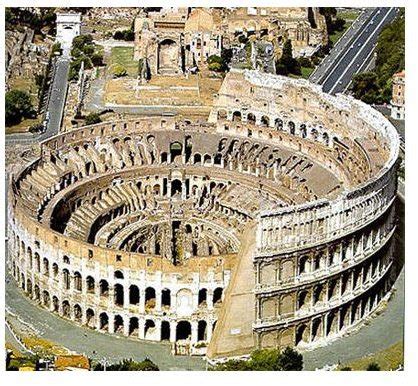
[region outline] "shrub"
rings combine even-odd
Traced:
[[[115,64],[112,69],[112,72],[115,77],[122,77],[126,75],[127,73],[126,69],[123,66],[119,64]]]
[[[102,122],[102,120],[99,114],[97,113],[91,113],[85,117],[85,124],[88,125],[96,124]]]
[[[30,96],[27,92],[19,90],[12,90],[7,92],[5,98],[5,117],[6,125],[12,125],[20,122],[24,118],[30,117],[33,113],[33,108]]]

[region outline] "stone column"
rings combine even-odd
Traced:
[[[138,324],[138,333],[139,339],[145,340],[145,320],[143,319],[139,319]]]
[[[129,301],[129,286],[126,284],[125,283],[123,288],[124,290],[124,302],[123,307],[125,308],[129,307],[130,302]]]
[[[140,289],[139,309],[139,312],[143,314],[144,312],[145,314],[145,289]]]
[[[114,332],[114,314],[112,313],[108,313],[108,332],[111,334],[115,333]]]
[[[191,321],[191,343],[197,343],[198,339],[198,322],[196,321]]]
[[[157,289],[156,292],[156,304],[155,309],[157,312],[161,312],[162,306],[162,298],[161,300],[162,293],[161,289]]]
[[[207,304],[208,310],[213,310],[214,306],[213,308],[213,290],[208,290],[207,293]]]
[[[174,343],[176,340],[176,331],[177,323],[174,321],[170,321],[170,342]]]

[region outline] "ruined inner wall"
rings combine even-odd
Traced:
[[[172,118],[144,118],[93,125],[63,133],[43,143],[40,157],[11,179],[9,205],[11,244],[9,266],[20,286],[35,300],[50,310],[91,328],[149,340],[170,340],[177,353],[202,354],[207,350],[211,359],[244,354],[257,347],[311,346],[332,339],[363,320],[389,291],[393,280],[393,234],[396,222],[393,205],[396,189],[397,136],[390,124],[371,108],[348,98],[326,96],[309,83],[250,72],[228,73],[207,123],[178,122]]]

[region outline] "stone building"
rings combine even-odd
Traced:
[[[392,88],[391,111],[391,117],[398,120],[405,120],[405,71],[402,71],[393,75],[392,80]]]
[[[239,44],[236,36],[243,33],[248,36],[254,35],[259,39],[265,40],[273,45],[275,52],[279,55],[285,39],[291,39],[295,56],[310,55],[319,47],[327,42],[327,34],[325,20],[316,8],[224,8],[220,9],[212,8],[163,8],[158,11],[143,12],[135,19],[135,40],[134,59],[144,61],[152,74],[173,75],[184,73],[187,69],[204,64],[210,55],[221,55],[222,48],[231,48]]]
[[[12,177],[8,193],[9,243],[8,268],[24,292],[39,305],[76,323],[111,334],[119,334],[143,340],[171,342],[173,354],[207,355],[211,362],[228,357],[246,355],[255,348],[295,346],[299,349],[311,348],[338,338],[360,324],[389,294],[397,273],[394,252],[396,177],[399,140],[395,129],[382,115],[365,104],[343,95],[330,96],[305,80],[297,80],[250,71],[231,71],[226,77],[207,122],[178,121],[175,117],[140,117],[129,120],[105,122],[68,131],[43,142],[40,157]]]

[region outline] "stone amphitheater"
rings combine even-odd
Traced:
[[[40,157],[11,178],[9,190],[9,268],[18,284],[29,297],[48,310],[83,326],[111,334],[121,334],[133,339],[169,342],[174,354],[205,355],[211,362],[245,355],[257,348],[294,346],[300,349],[309,349],[337,338],[357,326],[387,298],[396,277],[394,249],[396,178],[399,138],[393,126],[379,113],[363,103],[343,95],[330,96],[308,82],[250,71],[233,70],[227,74],[206,122],[178,120],[174,117],[146,117],[82,127],[57,135],[42,143]]]

